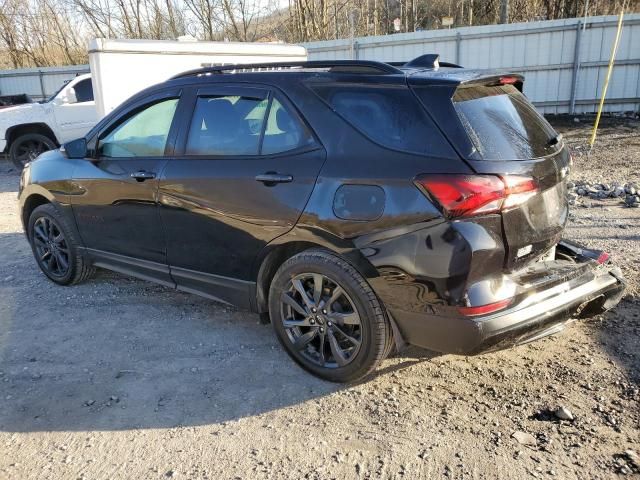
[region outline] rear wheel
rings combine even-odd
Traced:
[[[50,138],[42,134],[34,133],[28,133],[20,136],[13,141],[9,150],[9,155],[14,165],[21,171],[27,163],[35,159],[43,152],[57,148],[55,142]]]
[[[392,339],[390,326],[379,300],[366,281],[352,266],[337,256],[325,251],[311,250],[299,254],[286,261],[277,272],[270,287],[269,302],[270,315],[276,334],[290,356],[304,368],[323,379],[338,382],[348,382],[362,378],[376,368],[389,352]]]
[[[86,260],[80,252],[79,245],[74,232],[68,225],[65,217],[51,204],[46,204],[38,207],[31,213],[28,224],[28,235],[32,250],[39,267],[46,276],[56,283],[63,285],[68,285],[80,282],[91,276],[95,270]]]

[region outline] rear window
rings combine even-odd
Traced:
[[[435,156],[451,156],[451,149],[413,94],[405,87],[356,85],[352,84],[332,84],[330,85],[310,85],[310,88],[331,106],[343,118],[371,140],[385,147],[396,150]]]
[[[512,85],[503,85],[499,86],[472,86],[457,88],[453,100],[456,111],[475,148],[475,157],[485,160],[518,160],[538,158],[554,152],[557,147],[549,142],[558,135],[553,128],[526,98],[523,94]]]

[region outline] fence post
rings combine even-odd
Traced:
[[[44,76],[44,72],[41,70],[38,71],[39,76],[40,88],[41,88],[42,100],[46,100],[47,97],[46,94],[44,86],[44,82],[43,78]]]
[[[456,64],[460,65],[461,49],[461,36],[460,32],[456,32],[455,61]]]
[[[569,114],[573,115],[575,112],[575,107],[579,72],[580,66],[580,49],[582,37],[582,21],[578,21],[576,25],[576,40],[574,48],[574,60],[573,65],[572,78],[569,110]]]

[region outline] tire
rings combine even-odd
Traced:
[[[45,204],[38,207],[31,213],[28,224],[28,237],[35,259],[42,272],[51,280],[60,285],[71,285],[86,280],[94,273],[95,269],[80,252],[78,239],[74,230],[70,227],[67,218],[52,204]]]
[[[277,337],[289,355],[306,370],[323,379],[334,382],[353,382],[366,376],[376,368],[390,351],[393,342],[391,327],[381,303],[365,279],[348,262],[325,250],[307,250],[292,257],[282,264],[274,276],[269,293],[269,312]]]
[[[45,135],[36,133],[28,133],[19,136],[12,142],[9,151],[10,159],[17,169],[21,171],[27,163],[33,160],[43,152],[57,148],[56,143],[49,137]]]

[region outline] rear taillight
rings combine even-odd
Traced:
[[[483,214],[500,212],[522,204],[538,192],[538,188],[534,179],[530,177],[509,175],[500,177],[492,175],[427,174],[417,177],[415,183],[420,188],[440,206],[445,214],[450,218],[465,217]]]

